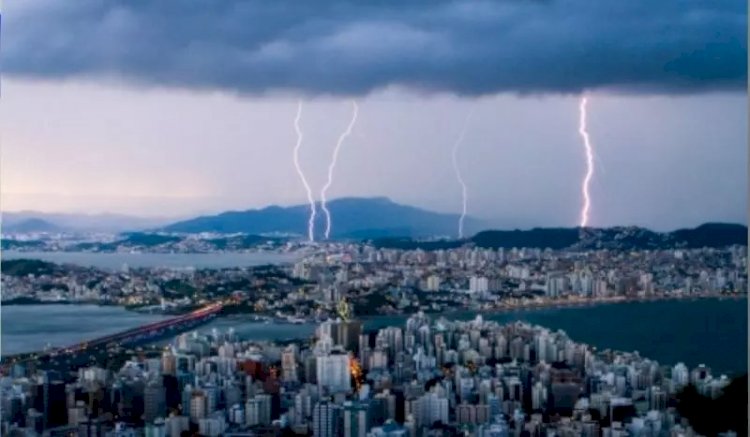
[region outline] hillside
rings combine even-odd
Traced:
[[[151,229],[168,223],[166,219],[158,218],[137,217],[117,214],[92,214],[56,213],[32,211],[9,212],[5,210],[2,214],[3,232],[8,233],[15,232],[19,233],[32,232],[119,232]],[[41,224],[42,228],[38,229]]]
[[[339,238],[352,238],[359,239],[389,237],[414,237],[434,235],[455,235],[458,217],[454,214],[443,214],[405,205],[398,204],[386,198],[343,198],[330,201],[327,206],[331,213],[333,226],[332,236]],[[200,217],[171,224],[162,229],[167,232],[197,233],[206,232],[261,234],[276,233],[307,234],[308,205],[296,205],[288,207],[271,206],[263,209],[227,212],[216,215]],[[322,234],[325,224],[324,217],[319,207],[316,224],[316,231]],[[466,224],[467,231],[477,231],[481,225],[475,220],[467,217]]]
[[[376,238],[371,241],[376,247],[433,250],[454,247],[466,243],[485,248],[519,248],[523,247],[536,248],[592,250],[597,249],[622,250],[653,250],[675,248],[698,248],[705,247],[716,248],[734,245],[747,245],[747,227],[737,224],[727,224],[709,223],[690,229],[682,229],[671,232],[657,232],[637,227],[590,228],[535,228],[528,230],[491,230],[483,231],[464,241],[453,240],[425,241],[409,238]]]
[[[63,229],[53,223],[39,218],[29,218],[18,221],[4,224],[3,228],[3,232],[8,233],[22,233],[45,232],[51,233],[55,232],[59,232]]]
[[[685,244],[689,248],[699,247],[718,247],[736,244],[747,245],[748,239],[748,231],[747,227],[739,224],[715,223],[707,223],[692,229],[681,229],[671,233],[674,239]]]
[[[535,228],[530,230],[490,230],[481,232],[472,237],[471,241],[480,247],[491,248],[533,247],[559,249],[570,247],[579,241],[579,230],[576,228]]]
[[[690,229],[682,229],[671,232],[658,232],[636,227],[589,228],[537,228],[529,230],[501,231],[494,230],[480,232],[470,240],[479,247],[505,248],[520,247],[531,247],[560,249],[564,248],[585,249],[610,249],[614,250],[647,249],[722,247],[733,245],[748,245],[748,231],[746,226],[735,224],[723,224],[709,223]]]
[[[14,259],[10,260],[2,260],[0,263],[0,271],[2,275],[15,276],[25,276],[31,274],[39,276],[40,275],[50,275],[60,270],[60,267],[56,264],[44,261],[32,259]]]

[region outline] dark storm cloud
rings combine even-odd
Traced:
[[[444,91],[473,95],[503,91],[522,92],[571,92],[599,88],[641,92],[674,93],[745,87],[747,72],[747,6],[745,0],[598,0],[404,1],[212,1],[80,0],[68,2],[36,0],[7,6],[3,18],[2,50],[4,71],[12,75],[47,78],[88,77],[120,77],[136,83],[256,93],[282,89],[309,93],[360,94],[392,84],[428,91]]]

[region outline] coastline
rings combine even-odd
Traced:
[[[605,298],[556,299],[545,302],[529,302],[518,304],[508,304],[485,308],[466,308],[469,310],[484,311],[496,313],[543,309],[569,308],[630,303],[643,303],[661,301],[692,301],[706,299],[731,299],[738,300],[747,299],[748,293],[701,293],[672,295],[666,293],[657,295],[647,296],[629,297],[621,296]],[[463,311],[459,309],[457,311]]]
[[[747,293],[702,293],[671,295],[667,292],[659,295],[631,297],[620,296],[603,298],[573,298],[547,300],[540,302],[527,299],[512,299],[508,302],[500,305],[475,307],[463,306],[445,311],[428,309],[423,312],[430,315],[450,315],[471,312],[497,314],[525,311],[587,307],[603,305],[643,303],[659,301],[691,301],[707,299],[721,299],[741,300],[749,298]],[[171,315],[179,315],[190,311],[190,308],[167,311],[140,311],[150,305],[121,305],[116,303],[91,300],[43,300],[25,297],[18,297],[0,302],[0,306],[49,305],[92,305],[109,307],[113,306],[140,313]],[[299,319],[294,316],[279,317],[274,315],[251,312],[238,312],[231,315],[252,316],[260,320],[271,320],[275,323],[291,324],[310,323],[318,323],[318,319]],[[360,318],[364,319],[392,316],[402,316],[411,313],[406,310],[392,313],[369,314]],[[287,317],[295,318],[295,321],[286,320]]]
[[[13,306],[36,305],[85,305],[108,306],[120,306],[120,305],[93,300],[82,301],[64,300],[44,300],[26,297],[17,297],[0,302],[0,306]]]
[[[747,315],[745,302],[736,302],[743,296],[733,296],[734,299],[716,298],[669,300],[658,302],[617,302],[631,305],[616,305],[599,302],[595,305],[538,308],[515,311],[481,311],[460,309],[429,315],[433,320],[442,316],[450,320],[470,321],[480,314],[485,320],[508,323],[518,320],[534,325],[563,330],[572,337],[603,350],[639,351],[641,355],[653,358],[663,363],[684,361],[691,365],[706,363],[724,373],[733,374],[738,371],[735,363],[745,362],[746,353],[735,353],[744,347],[736,342],[747,335],[746,321]],[[251,313],[244,313],[218,317],[200,330],[208,332],[214,327],[222,331],[232,328],[241,337],[251,341],[306,340],[315,330],[314,322],[295,324]],[[93,316],[91,320],[85,319],[82,323],[92,323],[91,329],[82,329],[76,321],[69,329],[66,324],[51,330],[42,326],[53,322],[43,317],[36,323],[34,314],[44,315],[47,311],[45,307],[23,310],[23,306],[16,306],[17,312],[10,308],[3,324],[12,324],[15,331],[22,336],[33,335],[37,323],[49,333],[23,340],[24,347],[17,349],[22,353],[30,342],[40,342],[39,351],[46,343],[63,345],[85,340],[88,332],[106,319],[97,318],[97,314],[113,310],[114,306],[101,306],[101,312],[92,304],[85,313]],[[400,325],[412,314],[355,317],[362,322],[363,331],[370,332],[386,326]],[[119,310],[108,323],[116,323],[136,316],[136,312]],[[62,305],[50,310],[51,314],[78,314],[79,310],[70,305]],[[638,314],[644,317],[646,322],[633,326],[626,323]],[[675,329],[686,330],[684,335],[675,336]],[[18,339],[11,336],[3,340],[18,343]],[[9,353],[14,346],[6,350],[4,343],[3,351]],[[686,319],[696,322],[683,325]],[[695,342],[703,345],[696,349]]]

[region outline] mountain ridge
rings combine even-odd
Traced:
[[[640,226],[617,226],[605,228],[552,227],[506,228],[467,216],[464,239],[456,238],[459,214],[441,213],[397,203],[384,196],[370,197],[343,197],[327,202],[332,218],[334,239],[369,241],[380,247],[423,248],[429,250],[459,246],[466,243],[481,247],[523,247],[589,249],[655,249],[669,247],[721,247],[738,244],[747,246],[747,227],[741,224],[710,222],[691,228],[681,228],[666,232],[654,231]],[[123,234],[124,241],[130,244],[139,244],[143,238],[128,236],[127,232],[182,234],[212,233],[230,236],[237,234],[251,235],[263,242],[273,234],[275,238],[306,237],[309,212],[309,204],[287,206],[271,205],[259,209],[235,210],[170,222],[162,219],[142,219],[114,214],[91,215],[23,212],[19,213],[3,213],[3,233],[64,232],[86,229],[93,223]],[[324,216],[317,202],[316,239],[321,239],[325,223]],[[157,243],[162,240],[144,237],[146,242]],[[115,221],[103,226],[99,219]],[[142,225],[126,228],[127,223]],[[142,226],[153,220],[150,227]],[[60,218],[62,222],[50,219]]]
[[[369,198],[349,197],[334,199],[327,202],[327,207],[330,211],[332,222],[332,238],[365,238],[395,236],[417,237],[435,235],[456,235],[459,214],[436,213],[428,210],[394,202],[387,198],[382,196]],[[240,211],[229,211],[215,215],[203,216],[177,222],[165,226],[159,229],[168,232],[197,233],[203,232],[260,234],[278,232],[302,235],[307,235],[309,205],[303,204],[284,207],[276,206]],[[318,231],[316,237],[320,236],[326,223],[319,204],[315,203],[318,211],[315,223]],[[467,216],[466,223],[467,233],[475,232],[483,227],[481,221]]]
[[[496,248],[529,247],[559,249],[579,249],[583,250],[600,249],[626,250],[630,249],[653,250],[669,248],[698,248],[709,247],[714,248],[748,244],[748,229],[745,225],[729,223],[708,222],[693,228],[683,228],[668,232],[657,232],[645,228],[632,226],[618,226],[606,228],[535,228],[526,231],[518,230],[509,231],[495,230],[482,231],[473,236],[470,241],[481,247]]]
[[[720,248],[735,245],[748,246],[748,228],[740,224],[710,222],[691,228],[683,228],[668,232],[658,232],[639,227],[581,228],[544,228],[538,227],[526,230],[484,230],[465,240],[417,240],[409,238],[378,238],[370,240],[375,247],[386,248],[436,250],[453,248],[468,244],[483,248],[502,249],[522,248],[588,250],[647,250],[711,248]]]
[[[3,232],[24,232],[23,227],[19,229],[18,225],[31,220],[40,220],[52,225],[45,229],[40,229],[41,232],[119,232],[141,230],[154,228],[176,220],[175,218],[143,217],[112,213],[102,213],[88,214],[80,213],[46,212],[27,210],[21,211],[4,211],[0,214],[2,218]]]

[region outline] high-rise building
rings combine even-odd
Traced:
[[[307,385],[297,393],[294,400],[295,424],[304,424],[312,416],[313,406],[313,398]]]
[[[197,390],[191,393],[189,404],[190,420],[194,423],[198,423],[200,419],[204,419],[207,415],[207,399],[206,395],[203,391]]]
[[[155,381],[153,381],[148,383],[144,389],[144,414],[143,418],[146,423],[152,423],[156,418],[165,417],[166,411],[166,391],[163,385]]]
[[[684,363],[679,363],[672,368],[671,380],[672,384],[672,390],[676,392],[688,384],[690,376],[689,371],[687,367]]]
[[[532,399],[532,410],[542,410],[546,407],[547,399],[547,390],[545,386],[538,380],[534,386],[533,386],[531,395]]]
[[[298,382],[297,349],[296,345],[289,345],[282,353],[281,359],[282,375],[282,380],[285,382]]]
[[[339,429],[338,425],[340,409],[337,405],[329,401],[322,401],[317,403],[313,409],[313,435],[316,437],[333,437],[339,435]]]
[[[431,275],[426,279],[425,290],[428,291],[438,291],[440,290],[441,282],[442,282],[440,277],[436,275]]]
[[[35,388],[33,406],[38,412],[42,414],[42,421],[44,429],[64,425],[67,420],[67,399],[65,385],[64,381],[56,380],[50,380],[50,374],[44,373]]]
[[[649,389],[649,407],[651,410],[662,411],[667,408],[667,404],[668,398],[667,394],[660,386],[654,386]]]
[[[329,354],[316,357],[316,365],[317,381],[319,386],[323,391],[328,393],[349,392],[351,388],[350,358],[343,350],[334,350]]]
[[[489,282],[488,278],[481,276],[474,276],[470,278],[469,285],[469,291],[473,293],[486,293],[489,289]]]
[[[396,355],[404,350],[404,342],[403,331],[397,327],[388,327],[378,331],[375,347],[380,348],[387,351],[388,355],[388,359],[390,363],[395,362]]]
[[[344,424],[343,435],[346,437],[366,437],[369,429],[369,406],[367,403],[359,402],[353,402],[349,401],[344,403],[343,411],[344,419]]]
[[[245,411],[240,404],[235,404],[230,407],[227,414],[228,416],[229,422],[235,425],[245,425],[246,422],[245,417]]]
[[[469,424],[473,424],[477,423],[476,412],[475,405],[472,405],[463,403],[456,406],[456,419],[458,423],[462,425]]]
[[[212,437],[217,437],[223,435],[226,429],[226,423],[223,415],[216,414],[211,417],[200,419],[199,424],[199,433],[201,436]]]
[[[437,422],[448,424],[449,404],[448,400],[443,393],[439,393],[434,389],[430,392],[425,394],[418,399],[417,403],[414,407],[415,420],[418,427],[431,426]]]
[[[267,394],[257,394],[246,401],[245,414],[246,425],[250,426],[265,425],[271,425],[271,396]]]
[[[337,324],[337,334],[338,342],[345,350],[353,352],[358,352],[359,344],[359,337],[362,332],[362,322],[358,320],[349,320],[347,321],[342,321]]]

